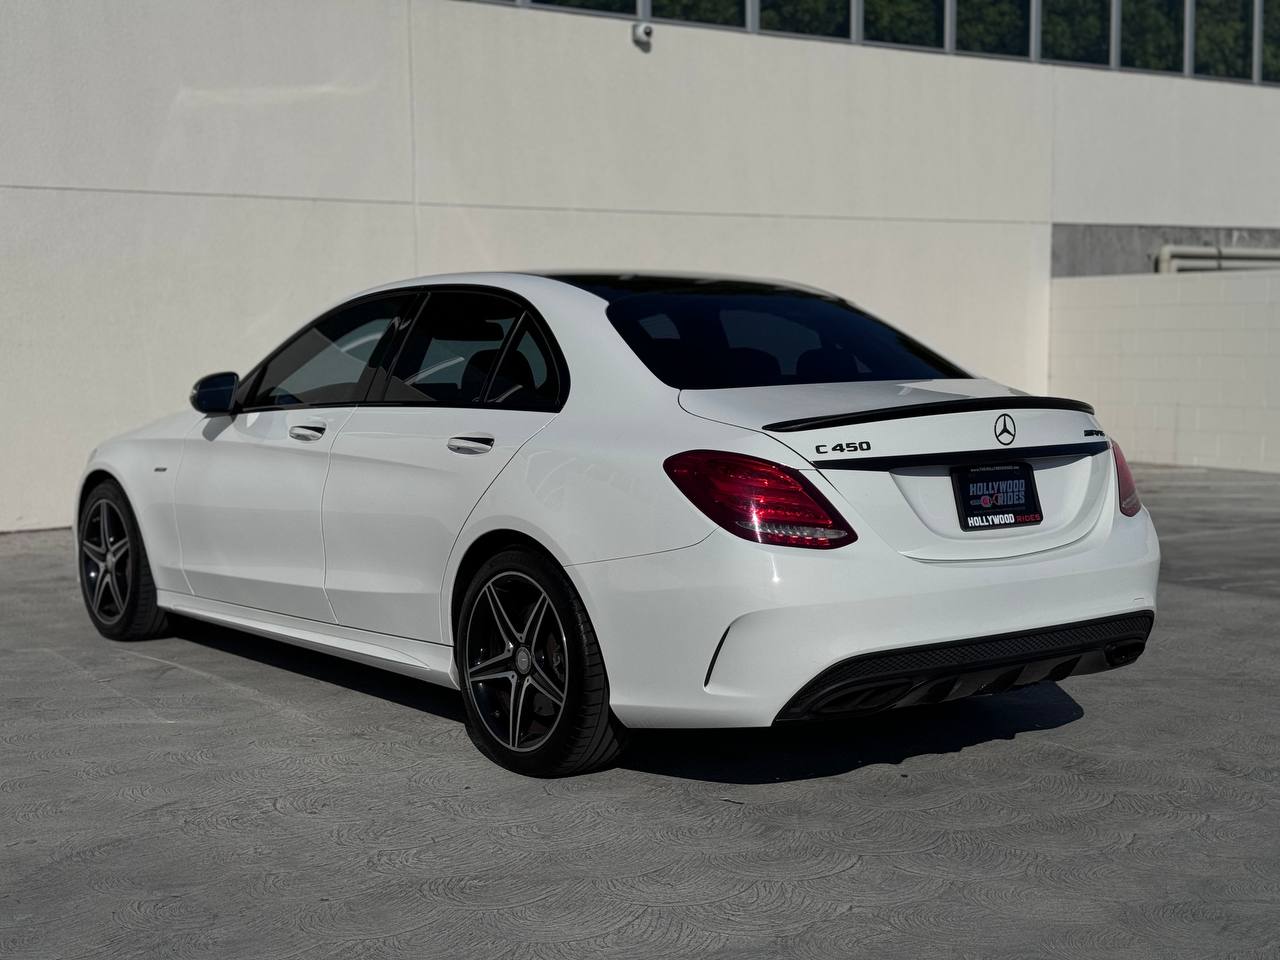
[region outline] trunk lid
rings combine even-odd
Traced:
[[[924,560],[966,560],[1007,558],[1055,548],[1082,538],[1096,524],[1109,497],[1111,470],[1110,448],[1089,406],[1076,401],[1030,396],[986,379],[884,381],[685,391],[680,394],[681,407],[695,415],[764,432],[782,442],[811,463],[851,506],[859,533],[868,528],[903,555]],[[965,528],[961,498],[979,489],[970,485],[986,472],[993,477],[1030,476],[1038,499],[1040,523],[988,528]],[[1028,464],[1029,473],[999,469],[1008,464]],[[974,474],[961,473],[959,483],[952,482],[954,472],[983,467]]]

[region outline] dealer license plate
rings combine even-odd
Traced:
[[[960,526],[963,531],[970,532],[1039,524],[1043,519],[1036,489],[1033,469],[1030,464],[1023,462],[960,467],[952,468],[952,479]]]

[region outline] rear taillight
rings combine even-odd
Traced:
[[[1117,477],[1119,506],[1123,515],[1131,517],[1137,514],[1142,506],[1134,478],[1120,447],[1113,440],[1111,444]]]
[[[855,542],[856,535],[822,494],[798,471],[764,460],[739,454],[704,450],[694,450],[674,455],[663,462],[666,473],[691,502],[720,526],[739,537],[761,543],[819,549],[831,549]]]

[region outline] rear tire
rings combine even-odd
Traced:
[[[470,737],[482,753],[504,767],[527,776],[554,777],[582,773],[611,764],[621,752],[626,730],[610,712],[608,679],[594,630],[579,596],[563,570],[548,558],[529,549],[511,548],[487,560],[475,574],[464,596],[459,616],[455,652]]]
[[[102,480],[85,495],[79,520],[77,546],[81,589],[87,612],[97,631],[108,639],[129,641],[149,639],[167,633],[169,626],[165,612],[157,606],[156,588],[138,524],[124,491],[115,480]]]

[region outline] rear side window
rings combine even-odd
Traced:
[[[497,295],[483,292],[446,290],[432,293],[393,364],[383,402],[455,406],[494,405],[517,409],[558,410],[564,387],[549,338],[536,318],[519,303]]]
[[[336,310],[317,321],[287,343],[268,361],[246,406],[253,408],[262,407],[309,405],[346,405],[362,401],[372,374],[371,361],[379,344],[397,319],[408,312],[417,299],[416,293],[366,301]]]
[[[385,398],[386,402],[467,405],[481,402],[482,393],[497,363],[503,343],[523,312],[521,306],[503,298],[481,293],[444,291],[431,294],[424,310],[406,340],[393,367]]]
[[[739,292],[683,291],[633,295],[613,301],[607,311],[613,326],[652,373],[666,384],[681,389],[713,389],[795,384],[969,377],[961,369],[899,331],[835,298],[793,290]]]
[[[557,369],[544,335],[527,315],[522,320],[512,343],[507,347],[498,367],[487,395],[487,402],[497,405],[539,410],[551,410],[559,407],[560,386]]]

